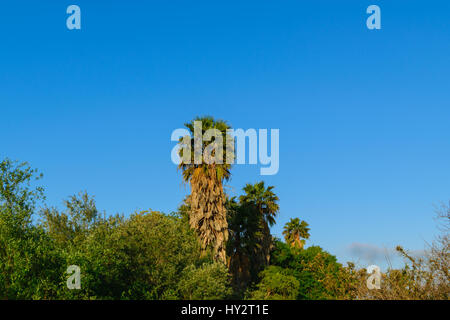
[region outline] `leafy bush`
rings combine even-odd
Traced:
[[[246,297],[252,299],[449,299],[449,252],[450,206],[443,205],[439,212],[443,234],[432,244],[424,257],[414,257],[401,247],[396,248],[406,260],[405,268],[397,270],[390,269],[382,273],[381,290],[367,290],[366,281],[368,276],[365,269],[355,270],[354,265],[342,266],[334,256],[315,245],[304,249],[299,243],[300,232],[305,239],[307,230],[296,219],[285,229],[290,245],[277,240],[273,242],[264,213],[255,209],[277,206],[271,187],[265,191],[263,184],[259,184],[262,193],[271,197],[256,197],[262,204],[257,206],[248,201],[249,194],[240,203],[230,198],[227,203],[229,232],[227,266],[221,262],[214,262],[212,250],[202,250],[198,235],[189,226],[190,206],[183,204],[177,214],[168,215],[153,211],[136,212],[127,218],[119,215],[106,217],[99,214],[94,199],[84,192],[71,197],[65,202],[66,209],[62,211],[52,208],[42,208],[40,224],[34,218],[38,203],[44,199],[43,189],[35,184],[41,176],[26,164],[18,164],[7,159],[0,162],[0,299],[221,299]],[[81,268],[81,290],[68,290],[66,270],[72,264]],[[247,185],[247,193],[254,195],[257,188]],[[268,198],[268,204],[263,203],[262,198]],[[265,254],[271,251],[269,260]]]
[[[291,274],[291,270],[285,269],[275,266],[270,266],[261,272],[261,280],[258,284],[256,290],[250,293],[250,299],[259,300],[296,300],[300,286],[300,282]]]
[[[230,296],[232,293],[228,271],[225,265],[221,263],[216,262],[212,263],[206,263],[199,267],[191,265],[184,270],[183,277],[178,286],[181,298],[188,300],[205,300],[224,299]]]
[[[192,231],[177,218],[164,215],[158,212],[142,212],[125,219],[119,217],[98,223],[83,242],[72,245],[66,250],[66,265],[74,264],[80,266],[82,274],[82,290],[64,290],[64,298],[89,299],[93,298],[112,299],[171,299],[178,298],[178,284],[186,267],[193,264],[201,263],[205,259],[200,257],[200,249],[197,241]]]
[[[349,268],[344,267],[337,261],[336,257],[328,253],[318,246],[312,246],[305,249],[299,249],[288,245],[277,240],[271,259],[272,264],[287,269],[291,270],[293,276],[299,281],[300,285],[296,299],[348,299],[352,297],[353,291],[353,287],[355,280],[353,279]]]
[[[42,176],[29,167],[26,163],[20,164],[7,159],[0,162],[0,299],[48,299],[55,296],[61,268],[62,259],[55,250],[55,246],[45,233],[43,229],[32,224],[32,216],[35,208],[36,202],[43,198],[42,188],[30,186]]]

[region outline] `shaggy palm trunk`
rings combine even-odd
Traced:
[[[241,252],[236,252],[231,255],[229,262],[229,270],[231,271],[232,279],[232,285],[235,292],[243,293],[244,290],[250,281],[251,280],[250,267],[250,262],[248,257]]]
[[[191,194],[188,199],[191,209],[189,220],[190,226],[197,231],[200,239],[203,251],[206,251],[209,246],[213,247],[214,259],[221,262],[226,263],[226,243],[228,239],[228,224],[226,219],[225,196],[223,189],[222,181],[217,176],[215,168],[212,164],[206,171],[202,168],[197,168],[194,173],[191,180]]]
[[[273,247],[273,243],[272,238],[269,227],[266,221],[261,221],[260,230],[260,235],[257,240],[257,245],[255,249],[255,256],[256,260],[255,262],[255,266],[258,271],[255,272],[259,273],[266,265],[267,267],[270,263],[270,254]]]
[[[291,244],[292,247],[296,247],[300,249],[303,249],[304,245],[304,243],[301,239],[300,241],[300,236],[298,235],[294,235],[294,239]]]
[[[268,266],[270,262],[270,254],[273,247],[272,235],[270,234],[270,230],[268,225],[266,221],[264,221],[262,245],[262,261],[265,266]]]

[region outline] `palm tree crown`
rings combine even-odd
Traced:
[[[272,226],[275,222],[275,218],[279,210],[278,200],[279,200],[278,196],[273,192],[274,186],[270,186],[266,188],[264,182],[262,181],[253,185],[247,184],[243,189],[245,194],[240,197],[240,201],[243,203],[250,203],[254,204],[269,226]]]
[[[305,240],[301,240],[301,238],[308,239],[310,236],[309,232],[310,228],[308,228],[309,224],[304,221],[300,221],[300,218],[291,219],[285,226],[284,229],[283,234],[287,243],[294,247],[303,248],[304,244],[305,244]]]

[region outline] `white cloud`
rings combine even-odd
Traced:
[[[370,244],[359,243],[355,242],[348,246],[348,251],[350,255],[354,257],[362,260],[369,263],[384,262],[389,257],[390,259],[393,253],[394,253],[394,249],[384,248]]]

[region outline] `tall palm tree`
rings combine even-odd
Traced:
[[[191,136],[180,138],[179,144],[180,148],[179,155],[182,160],[178,167],[182,172],[184,182],[190,183],[191,193],[187,198],[187,202],[190,208],[189,221],[190,226],[197,231],[204,251],[211,247],[213,251],[215,260],[226,263],[226,244],[228,237],[228,226],[226,217],[225,196],[223,185],[223,180],[229,180],[231,166],[226,157],[234,157],[234,153],[227,153],[223,152],[227,143],[227,130],[231,128],[227,123],[221,120],[215,120],[211,117],[198,117],[185,125],[191,132]],[[216,130],[217,136],[212,136],[211,141],[203,141],[203,135],[210,129]],[[211,146],[218,147],[208,153],[204,152]],[[223,161],[210,161],[216,156]],[[194,136],[197,131],[201,132],[201,137]],[[203,157],[200,162],[196,160],[198,156]]]
[[[242,205],[252,205],[257,211],[261,219],[260,224],[259,241],[258,245],[259,249],[256,255],[260,258],[256,259],[263,265],[268,265],[270,261],[270,252],[273,246],[273,241],[269,227],[275,223],[275,218],[279,210],[278,200],[279,200],[278,196],[272,191],[274,187],[270,186],[266,188],[264,182],[262,181],[253,185],[248,184],[243,188],[245,194],[240,197],[240,201]]]
[[[308,223],[304,221],[300,221],[299,217],[294,219],[290,218],[292,219],[284,226],[283,234],[287,243],[294,247],[298,248],[303,249],[305,241],[300,238],[307,239],[310,237],[309,231],[310,229]]]

